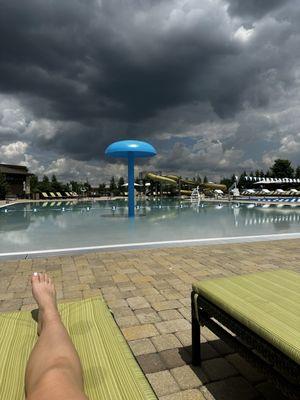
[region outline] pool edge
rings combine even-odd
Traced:
[[[108,245],[92,246],[42,250],[26,251],[18,252],[0,253],[0,260],[28,259],[44,257],[86,253],[91,252],[97,252],[129,250],[145,249],[169,247],[188,247],[200,245],[229,244],[227,243],[241,243],[265,241],[296,239],[300,239],[300,233],[296,232],[294,233],[275,234],[265,235],[235,236],[235,237],[208,238],[179,240],[163,241],[151,242],[131,243]]]

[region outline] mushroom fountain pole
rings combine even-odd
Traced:
[[[142,157],[142,158],[149,157],[156,155],[156,151],[153,146],[146,142],[139,141],[135,140],[125,140],[121,141],[115,142],[108,146],[106,150],[105,149],[105,154],[114,157],[120,157],[127,158],[128,162],[128,217],[134,217],[135,212],[134,191],[134,162],[135,158]]]
[[[135,207],[134,184],[134,154],[129,152],[128,157],[128,216],[130,217],[134,217],[135,211]]]

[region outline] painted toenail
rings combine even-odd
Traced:
[[[37,276],[38,274],[39,273],[35,272],[34,271],[33,276]]]

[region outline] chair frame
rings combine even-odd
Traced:
[[[200,332],[200,325],[205,325],[250,363],[272,381],[278,389],[282,391],[288,398],[295,400],[300,398],[300,386],[299,382],[300,372],[300,365],[291,359],[261,337],[204,297],[192,290],[191,297],[192,323],[192,361],[193,365],[201,365]]]

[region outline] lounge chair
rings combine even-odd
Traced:
[[[69,198],[73,196],[68,192],[65,192],[65,195]]]
[[[41,193],[42,195],[45,199],[49,199],[50,198],[46,192],[43,192]]]
[[[49,193],[51,197],[52,198],[56,198],[57,197],[53,192],[49,192]]]
[[[192,298],[192,347],[193,365],[201,365],[200,332],[200,323],[205,325],[271,379],[278,389],[291,399],[300,399],[300,308],[299,296],[300,292],[300,274],[290,270],[277,270],[273,271],[263,272],[246,275],[200,281],[193,285]]]
[[[57,197],[59,198],[63,198],[62,194],[60,192],[56,192]]]
[[[77,302],[60,304],[59,307],[62,318],[71,336],[73,342],[79,354],[83,368],[86,395],[91,400],[153,400],[157,398],[137,363],[105,303],[100,298],[95,298]],[[24,379],[25,367],[31,350],[36,340],[37,325],[29,311],[10,313],[0,313],[0,352],[1,356],[0,371],[0,398],[7,400],[24,399]]]

